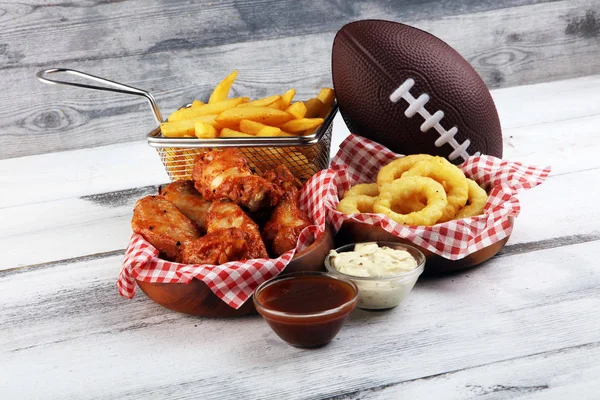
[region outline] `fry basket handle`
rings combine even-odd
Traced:
[[[48,84],[52,84],[72,86],[95,90],[114,92],[145,97],[150,103],[155,119],[159,125],[163,122],[162,117],[158,107],[154,98],[149,92],[136,88],[75,70],[62,68],[53,68],[39,71],[36,75],[39,81]],[[50,79],[44,75],[58,74],[59,73],[64,73],[80,77],[109,86],[110,87],[105,87],[73,82]]]

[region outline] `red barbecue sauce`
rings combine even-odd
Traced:
[[[262,314],[273,330],[285,341],[295,346],[302,347],[318,347],[329,343],[339,331],[348,315],[355,307],[357,303],[357,290],[355,286],[342,280],[322,275],[300,275],[276,281],[265,287],[258,294],[258,303],[263,307],[258,307],[258,311]],[[284,315],[274,313],[271,311],[288,314]]]

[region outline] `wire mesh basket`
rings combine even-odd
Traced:
[[[281,164],[285,165],[299,180],[306,181],[317,172],[328,167],[333,122],[337,109],[335,104],[318,130],[308,136],[286,137],[223,138],[213,139],[181,138],[161,137],[160,127],[148,134],[148,142],[150,146],[156,147],[160,158],[169,176],[172,181],[191,179],[194,161],[198,154],[217,148],[234,147],[238,148],[250,162],[250,166],[258,173],[262,173]]]
[[[304,182],[317,172],[328,167],[333,121],[338,109],[335,102],[323,123],[314,133],[304,136],[266,137],[228,137],[212,139],[205,139],[181,137],[162,137],[160,126],[163,119],[153,96],[146,91],[71,69],[54,68],[37,72],[37,77],[42,83],[73,86],[145,97],[151,105],[154,116],[159,126],[147,135],[148,144],[156,149],[169,177],[173,181],[191,179],[194,162],[197,155],[212,149],[236,147],[246,156],[255,172],[262,173],[281,164],[286,165],[298,179]],[[106,87],[50,79],[45,76],[58,73],[69,74],[106,85]]]

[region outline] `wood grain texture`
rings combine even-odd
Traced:
[[[392,312],[372,313],[357,310],[331,345],[315,351],[298,350],[281,342],[258,316],[227,321],[189,317],[164,310],[139,294],[132,302],[118,297],[114,283],[121,257],[110,257],[77,263],[0,272],[0,365],[6,373],[0,374],[1,398],[31,398],[43,393],[44,398],[129,398],[150,397],[227,399],[234,397],[275,399],[328,398],[363,398],[355,394],[383,389],[423,391],[423,378],[433,379],[432,389],[454,385],[456,390],[470,390],[473,397],[489,398],[493,388],[535,386],[540,394],[576,393],[578,388],[594,389],[599,383],[595,358],[600,337],[600,320],[594,315],[600,304],[600,277],[597,273],[595,254],[600,250],[600,240],[497,258],[484,267],[446,277],[420,280],[408,300]],[[576,375],[580,364],[582,371],[571,383],[554,374],[558,367],[548,361],[565,358],[564,375]],[[523,377],[517,373],[536,365],[536,372]],[[583,357],[576,363],[572,354]]]
[[[590,163],[595,164],[596,158],[592,156],[598,143],[598,135],[595,134],[600,111],[596,105],[597,94],[600,89],[600,75],[561,81],[492,90],[493,95],[504,131],[504,140],[508,158],[543,165],[552,164],[555,171],[576,171]],[[159,160],[155,150],[141,141],[66,152],[0,160],[0,171],[10,171],[10,174],[0,174],[0,181],[5,193],[0,198],[0,208],[135,188],[167,182],[168,178]],[[335,120],[332,142],[332,155],[349,132],[339,115]],[[578,152],[584,152],[591,157],[577,157]],[[541,143],[548,140],[553,144],[546,147]],[[568,134],[573,128],[578,135]],[[567,143],[564,148],[561,142]]]
[[[13,249],[2,258],[0,270],[121,250],[127,245],[130,234],[130,222],[133,205],[138,198],[156,191],[156,186],[168,180],[153,149],[141,142],[0,161],[0,169],[15,172],[0,178],[5,191],[0,200],[0,217],[4,228],[0,235],[0,248]],[[506,158],[540,166],[553,165],[552,177],[543,185],[519,196],[523,208],[508,246],[522,246],[511,250],[526,249],[530,251],[556,245],[545,241],[577,235],[597,235],[599,215],[594,203],[586,199],[598,197],[600,160],[596,156],[600,150],[600,137],[596,134],[600,121],[600,112],[593,107],[593,98],[600,85],[600,76],[497,90],[493,94],[503,115],[502,124],[509,127],[505,132]],[[335,124],[333,141],[338,144],[348,133],[339,118]],[[526,110],[533,118],[522,119],[522,110],[514,105],[516,97],[529,99]],[[565,98],[561,106],[547,100],[557,97]],[[584,107],[576,107],[578,100],[583,100]],[[567,136],[566,132],[578,132]]]
[[[473,398],[482,399],[525,398],[564,399],[575,396],[581,399],[593,399],[600,390],[600,383],[596,378],[600,373],[600,366],[596,361],[600,354],[600,343],[596,342],[537,354],[529,356],[421,378],[416,380],[378,387],[338,397],[339,400],[362,400],[402,398],[421,399],[458,399]],[[497,372],[502,370],[501,377]]]
[[[96,201],[97,196],[62,200],[0,209],[0,217],[4,228],[0,234],[0,248],[12,249],[1,258],[0,270],[61,260],[124,249],[128,244],[131,233],[130,222],[135,201],[147,194],[156,193],[155,186],[112,193],[105,196],[114,199],[109,202]],[[599,168],[591,170],[553,176],[541,186],[519,195],[522,211],[516,220],[515,227],[508,246],[528,245],[528,252],[547,245],[544,241],[579,235],[591,235],[592,239],[600,234],[598,223],[600,219],[600,209],[587,199],[600,196]],[[558,203],[551,199],[562,199]]]
[[[598,0],[584,0],[545,2],[508,0],[498,2],[467,0],[456,2],[373,1],[357,2],[347,1],[299,2],[281,1],[196,2],[192,4],[180,2],[139,1],[56,3],[9,3],[0,5],[0,61],[5,88],[0,95],[0,159],[135,140],[143,137],[154,124],[146,104],[138,99],[74,89],[43,86],[34,79],[35,72],[43,67],[66,66],[144,88],[155,94],[165,114],[197,97],[206,98],[212,86],[231,69],[240,68],[241,72],[236,91],[255,97],[296,86],[299,98],[311,97],[319,87],[330,85],[330,47],[335,32],[344,22],[364,18],[384,18],[407,22],[436,34],[456,48],[472,63],[491,87],[502,87],[600,73],[600,68],[595,61],[600,53],[599,33],[594,28],[600,8]]]
[[[64,62],[124,57],[134,54],[149,54],[218,46],[227,44],[280,38],[326,32],[335,32],[344,24],[356,19],[385,18],[401,21],[416,21],[548,2],[551,0],[462,0],[450,2],[438,2],[434,0],[366,1],[357,2],[350,0],[331,1],[259,0],[175,2],[152,0],[53,2],[29,0],[18,3],[2,3],[0,25],[6,43],[2,54],[5,62],[0,69],[18,68],[23,65],[43,65],[53,61]]]

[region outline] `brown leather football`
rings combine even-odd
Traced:
[[[457,164],[470,155],[484,154],[502,158],[502,134],[498,115],[492,98],[484,82],[478,74],[460,54],[440,39],[424,31],[400,23],[378,20],[363,20],[347,24],[338,32],[333,43],[332,58],[333,82],[340,111],[350,131],[380,143],[400,154],[411,154],[422,153],[443,156]]]

